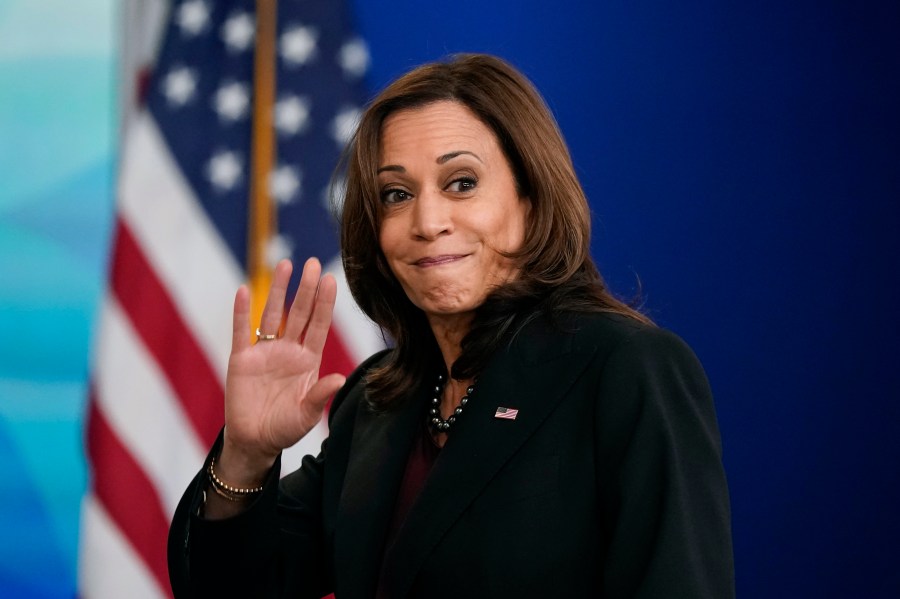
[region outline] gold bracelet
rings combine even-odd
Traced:
[[[229,501],[236,502],[242,501],[248,498],[250,496],[238,496],[232,495],[223,490],[216,486],[216,484],[211,482],[211,486],[215,493],[221,497]]]
[[[259,486],[254,488],[246,488],[232,487],[217,477],[215,473],[214,466],[215,458],[211,458],[207,471],[209,482],[215,492],[222,497],[231,501],[238,501],[250,498],[263,491],[263,486]]]

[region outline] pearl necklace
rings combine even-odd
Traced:
[[[435,396],[432,398],[429,423],[436,433],[447,433],[463,410],[474,390],[474,384],[468,387],[465,394],[461,399],[458,405],[450,416],[446,420],[440,417],[440,411],[441,397],[444,386],[444,379],[443,375],[438,375],[437,383],[434,389]]]

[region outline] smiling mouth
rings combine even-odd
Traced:
[[[427,267],[438,266],[455,262],[467,256],[465,255],[443,255],[439,256],[432,256],[423,258],[413,263],[414,266]]]

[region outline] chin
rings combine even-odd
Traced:
[[[477,304],[473,302],[452,301],[452,302],[443,301],[439,302],[433,301],[425,301],[419,306],[428,316],[443,317],[447,317],[466,314],[469,314],[477,308]]]

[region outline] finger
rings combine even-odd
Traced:
[[[277,265],[274,272],[272,282],[260,321],[259,330],[264,334],[277,334],[280,327],[284,310],[286,292],[292,270],[292,263],[288,260],[282,260]]]
[[[249,324],[250,312],[250,296],[248,288],[242,284],[237,291],[234,299],[233,324],[232,353],[236,353],[250,346]]]
[[[319,379],[309,390],[304,401],[305,405],[319,413],[324,409],[329,400],[344,384],[346,379],[343,375],[337,374],[331,374]]]
[[[306,348],[313,352],[318,354],[322,353],[330,326],[337,293],[337,283],[332,275],[327,274],[320,280],[318,292],[316,296],[313,311],[303,343]]]
[[[285,330],[285,337],[299,341],[301,335],[308,324],[312,311],[321,272],[321,266],[317,258],[310,258],[305,262],[298,288],[287,319]]]

